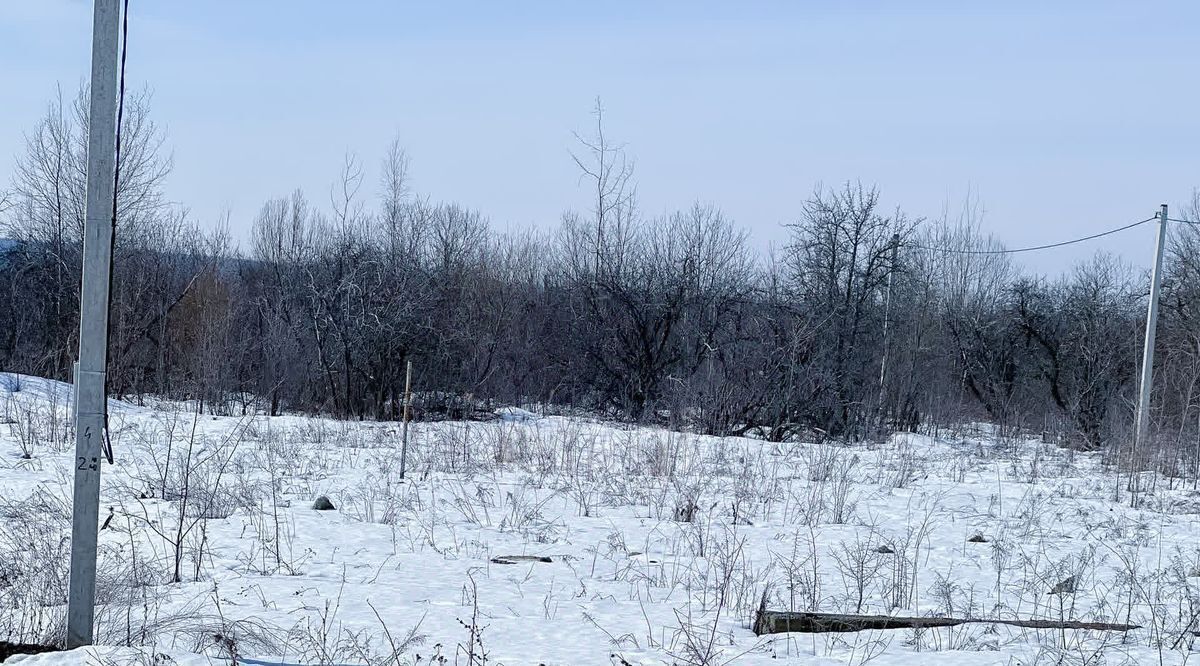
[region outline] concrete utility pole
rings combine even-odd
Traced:
[[[890,250],[890,261],[887,280],[887,290],[885,300],[885,308],[882,335],[883,335],[883,348],[880,371],[879,384],[880,389],[879,400],[879,411],[881,419],[885,416],[886,390],[886,379],[890,348],[889,339],[890,328],[891,306],[893,296],[894,276],[897,264],[897,257],[900,235],[896,232],[892,238]]]
[[[106,409],[107,340],[112,243],[118,77],[118,41],[120,22],[120,0],[95,0],[90,95],[84,251],[80,311],[80,343],[76,377],[76,447],[73,507],[72,549],[68,598],[66,645],[68,649],[93,643],[93,636],[101,455]]]
[[[1145,444],[1149,428],[1149,414],[1153,369],[1153,361],[1161,279],[1162,264],[1167,233],[1168,215],[1168,205],[1162,203],[1159,216],[1159,225],[1156,237],[1156,253],[1151,275],[1151,284],[1140,383],[1140,393],[1137,414],[1134,446],[1130,457],[1131,475],[1137,472],[1132,466],[1137,450]]]

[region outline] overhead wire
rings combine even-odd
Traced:
[[[906,243],[907,247],[928,251],[955,254],[985,255],[1011,254],[1043,250],[1066,246],[1096,239],[1121,232],[1159,218],[1158,214],[1148,218],[1116,228],[1088,236],[1042,245],[1008,249],[984,250],[969,250],[944,247],[932,247]]]
[[[123,1],[120,62],[119,67],[119,85],[116,124],[114,164],[114,180],[111,222],[110,247],[110,263],[115,256],[118,207],[118,197],[120,182],[120,160],[122,144],[122,130],[126,85],[126,70],[129,18],[129,0]],[[107,405],[104,411],[105,426],[104,430],[103,451],[108,463],[113,465],[114,459],[108,417]],[[112,318],[111,313],[113,306],[111,296],[114,272],[112,265],[110,264],[109,275],[109,325],[108,338],[111,339]],[[107,372],[105,378],[105,395],[108,395]]]

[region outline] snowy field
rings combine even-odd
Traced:
[[[103,468],[99,640],[113,648],[12,659],[18,664],[507,664],[1181,664],[1189,661],[1200,608],[1200,492],[1163,478],[1149,480],[1142,508],[1132,511],[1125,487],[1096,458],[1029,441],[1000,440],[985,431],[895,436],[885,444],[851,446],[706,437],[508,410],[496,422],[415,423],[411,431],[407,479],[401,479],[399,424],[353,423],[298,417],[198,417],[184,405],[144,407],[112,402],[114,463]],[[36,642],[60,631],[68,552],[72,458],[68,385],[0,374],[0,639]],[[1075,630],[1037,630],[982,624],[943,629],[754,636],[750,624],[764,596],[770,609],[1014,619],[1080,619],[1143,625],[1129,634]],[[315,511],[313,501],[324,494],[336,509]]]

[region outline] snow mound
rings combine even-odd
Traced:
[[[2,372],[0,376],[0,392],[25,394],[37,399],[60,403],[68,401],[73,397],[73,388],[71,384],[55,380],[7,372]]]
[[[516,407],[503,407],[495,410],[494,412],[502,421],[521,422],[525,422],[534,421],[540,419],[538,415],[532,412]]]
[[[27,402],[63,407],[71,404],[74,399],[74,388],[71,383],[45,378],[9,372],[0,372],[0,395],[9,394]],[[110,398],[108,402],[110,413],[117,411],[131,412],[146,410],[126,401]]]

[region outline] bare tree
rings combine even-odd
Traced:
[[[602,100],[597,97],[593,110],[595,129],[593,136],[585,137],[576,132],[575,137],[584,149],[578,154],[572,151],[571,156],[580,171],[580,180],[589,184],[594,196],[592,211],[595,232],[591,239],[594,255],[592,270],[597,275],[608,268],[604,263],[606,257],[611,258],[607,244],[613,242],[608,236],[614,235],[619,243],[623,229],[631,223],[636,215],[636,187],[632,181],[634,165],[626,156],[624,144],[613,144],[605,134]]]
[[[891,216],[880,215],[878,191],[861,185],[848,183],[839,190],[817,189],[804,206],[803,220],[791,226],[792,240],[788,248],[788,260],[795,297],[811,315],[820,318],[818,342],[822,358],[813,360],[824,369],[823,386],[820,390],[824,404],[817,407],[821,427],[832,435],[863,435],[869,409],[871,377],[875,373],[878,344],[875,332],[881,330],[882,303],[890,265],[890,253],[893,236],[898,235],[903,240],[911,234],[914,224],[899,212]]]

